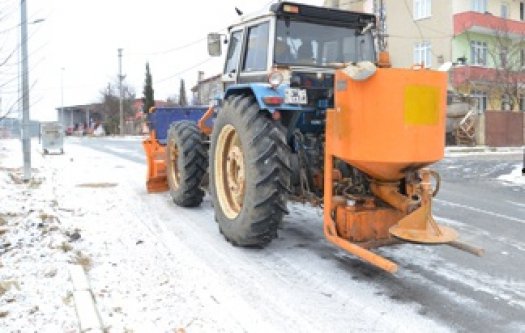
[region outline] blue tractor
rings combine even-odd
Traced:
[[[227,37],[214,33],[208,35],[208,50],[211,56],[221,56],[223,43],[227,44],[222,78],[223,96],[214,106],[199,111],[202,116],[198,121],[182,120],[172,122],[167,131],[165,144],[158,143],[153,132],[152,139],[144,143],[150,156],[162,156],[150,159],[151,177],[167,184],[175,204],[187,207],[200,205],[207,188],[211,196],[219,229],[228,241],[239,246],[263,247],[275,238],[290,199],[324,206],[324,235],[334,244],[389,272],[396,272],[397,265],[369,249],[406,241],[419,243],[446,244],[480,255],[482,250],[456,241],[457,232],[450,228],[438,225],[431,215],[431,200],[439,187],[439,175],[425,168],[443,157],[446,90],[446,74],[425,69],[391,69],[386,52],[376,52],[374,35],[377,19],[372,15],[280,1],[272,5],[268,14],[244,20],[230,27]]]
[[[223,43],[227,44],[226,57],[222,77],[224,92],[222,99],[214,109],[216,117],[209,139],[194,121],[173,122],[168,132],[166,170],[172,196],[177,205],[196,206],[200,204],[204,193],[198,185],[208,185],[214,206],[216,220],[222,233],[233,244],[243,246],[264,246],[277,236],[278,227],[287,211],[287,200],[291,198],[300,200],[320,203],[322,199],[323,179],[323,150],[326,110],[334,104],[334,70],[350,62],[367,61],[376,62],[376,53],[372,33],[376,20],[373,15],[279,1],[272,5],[268,14],[245,20],[230,27],[228,37],[213,33],[208,35],[208,50],[211,56],[221,56]],[[341,170],[345,175],[360,178],[349,167],[342,165]],[[356,188],[362,185],[362,179],[356,179]]]

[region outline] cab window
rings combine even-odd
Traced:
[[[224,72],[225,74],[234,73],[237,71],[241,49],[242,43],[242,31],[240,30],[232,33],[230,38],[228,50],[226,60]]]
[[[265,71],[267,66],[268,45],[269,37],[269,23],[267,22],[249,28],[247,36],[247,45],[244,64],[243,65],[243,72]]]

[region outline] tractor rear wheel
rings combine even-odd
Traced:
[[[215,210],[215,214],[220,230],[228,241],[235,245],[263,247],[277,236],[277,229],[286,211],[286,203],[290,185],[290,153],[285,136],[285,132],[264,113],[260,111],[255,99],[249,96],[231,96],[225,103],[223,108],[218,114],[211,137],[210,158],[210,188]]]
[[[171,196],[173,200],[177,205],[185,207],[194,207],[200,205],[204,196],[204,192],[201,188],[201,183],[207,169],[207,158],[206,147],[203,142],[202,135],[196,124],[189,121],[182,121],[171,124],[168,132],[168,138],[166,150],[166,172]]]

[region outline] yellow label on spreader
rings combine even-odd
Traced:
[[[412,85],[405,88],[404,104],[404,122],[408,125],[436,125],[439,120],[439,103],[440,91],[438,87]]]

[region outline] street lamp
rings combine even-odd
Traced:
[[[29,97],[28,57],[27,34],[27,13],[26,0],[20,0],[21,20],[21,47],[22,65],[21,69],[22,71],[22,107],[23,111],[22,120],[22,138],[23,162],[23,181],[28,182],[31,178],[31,152],[30,129]],[[38,19],[31,22],[32,23],[39,23],[44,21],[44,19]]]

